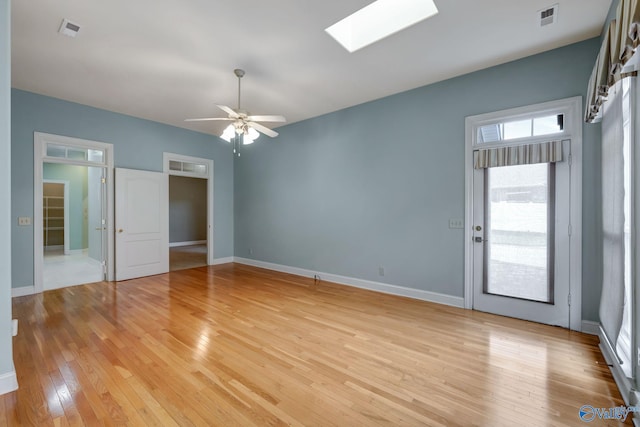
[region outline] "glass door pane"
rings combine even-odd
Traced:
[[[501,167],[486,169],[485,192],[484,293],[548,303],[553,303],[553,232],[554,168],[553,164],[535,164]]]

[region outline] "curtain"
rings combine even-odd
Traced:
[[[629,37],[630,28],[632,24],[633,14],[631,10],[632,4],[632,0],[620,0],[616,15],[616,19],[618,22],[618,29],[616,32],[617,36],[615,42],[617,46],[617,60],[624,65],[629,60],[633,54],[634,49]]]
[[[616,18],[610,22],[604,35],[604,39],[588,84],[585,111],[585,122],[597,122],[601,117],[602,104],[607,97],[609,88],[622,78],[636,74],[636,71],[623,70],[640,44],[640,0],[620,0],[616,13]]]
[[[563,160],[562,141],[551,141],[547,142],[506,147],[501,147],[486,149],[474,150],[474,169],[480,169],[504,166],[559,162]]]
[[[633,49],[637,48],[640,44],[640,0],[632,0],[630,7],[630,11],[629,38],[629,43]]]
[[[594,122],[600,120],[601,107],[608,94],[609,87],[621,78],[622,64],[619,60],[619,51],[617,42],[618,38],[617,32],[619,28],[616,20],[612,20],[604,35],[604,39],[590,78],[588,86],[588,92],[585,110],[585,122]]]
[[[624,176],[623,150],[622,91],[619,84],[610,91],[610,96],[604,106],[602,125],[602,208],[603,230],[603,275],[602,292],[599,313],[602,327],[614,350],[622,323],[624,303]]]

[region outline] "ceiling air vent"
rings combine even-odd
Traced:
[[[558,4],[553,5],[538,11],[539,23],[540,27],[543,27],[554,24],[557,20],[558,10]]]
[[[63,19],[62,23],[59,29],[59,33],[70,37],[75,37],[79,31],[80,30],[80,26],[71,22],[67,19]]]

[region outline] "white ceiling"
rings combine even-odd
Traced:
[[[184,123],[183,118],[225,116],[213,104],[220,103],[236,107],[237,85],[233,68],[244,68],[247,73],[243,81],[243,107],[254,114],[282,114],[292,123],[593,37],[600,34],[611,0],[559,0],[558,23],[539,29],[537,19],[537,10],[553,5],[557,0],[435,0],[440,14],[350,55],[325,32],[325,28],[371,2],[367,0],[316,1],[310,0],[28,0],[12,1],[12,85],[16,88],[207,133],[219,134],[226,123]],[[82,27],[75,39],[57,33],[63,17]]]

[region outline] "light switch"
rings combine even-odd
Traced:
[[[21,226],[27,226],[31,225],[31,218],[29,217],[19,217],[18,220],[18,225]]]
[[[452,229],[463,229],[464,227],[464,221],[463,219],[459,219],[451,218],[453,219],[449,219],[449,228]]]

